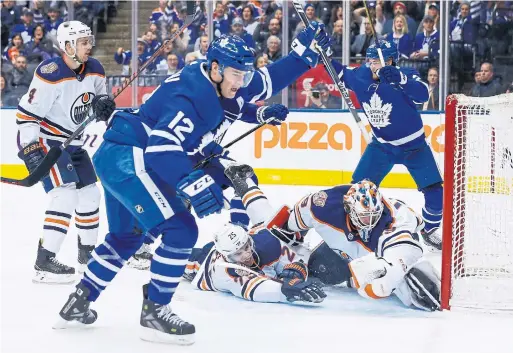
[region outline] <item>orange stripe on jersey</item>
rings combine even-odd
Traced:
[[[263,195],[263,192],[259,190],[254,190],[256,191],[250,192],[250,193],[245,195],[242,200],[243,204],[246,204],[249,198],[253,197],[257,195]]]
[[[91,223],[95,222],[99,220],[99,217],[96,217],[92,219],[81,219],[77,217],[75,217],[75,221],[77,222],[84,223]]]
[[[17,118],[23,120],[32,121],[37,121],[35,122],[39,121],[35,118],[22,114],[19,111],[16,115]]]
[[[69,77],[60,79],[55,81],[51,81],[46,79],[42,77],[36,72],[35,75],[42,81],[49,84],[57,84],[65,81],[72,80],[76,80],[76,77]],[[105,78],[105,76],[101,74],[97,73],[88,73],[85,76],[85,77],[90,76],[98,76],[102,78]]]
[[[251,291],[253,288],[257,283],[266,280],[259,277],[257,277],[249,281],[252,282],[247,286],[244,294],[244,298],[249,300],[250,298],[249,296]]]
[[[299,207],[299,203],[298,202],[295,206],[295,212],[297,221],[298,219],[299,225],[302,229],[308,229],[308,227],[303,220],[301,214]]]
[[[372,286],[371,284],[367,284],[364,289],[365,293],[371,298],[376,299],[381,299],[384,298],[377,295],[373,292]]]
[[[64,135],[64,134],[55,128],[51,126],[45,122],[40,122],[41,126],[49,130],[53,133],[57,135]]]
[[[60,182],[59,181],[58,176],[55,169],[56,168],[55,166],[51,168],[50,173],[53,179],[53,183],[56,187],[60,186]],[[48,152],[48,150],[44,144],[42,138],[39,138],[39,141],[42,148],[46,155]]]
[[[45,218],[45,220],[43,221],[47,222],[54,223],[66,226],[67,227],[69,227],[70,223],[66,221],[52,218]]]
[[[193,264],[188,264],[186,265],[186,269],[191,270],[199,270],[199,266],[198,266],[197,262]]]

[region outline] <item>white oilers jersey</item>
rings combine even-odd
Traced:
[[[61,57],[44,60],[36,70],[28,92],[20,100],[17,113],[17,122],[20,132],[20,143],[24,145],[35,141],[39,138],[61,141],[65,141],[86,118],[94,96],[101,94],[106,94],[106,86],[105,73],[103,67],[98,60],[91,58],[84,64],[79,67],[78,73],[69,68]],[[83,145],[79,137],[72,145]]]
[[[422,219],[410,208],[399,200],[383,198],[385,208],[379,222],[371,231],[366,242],[362,235],[351,226],[349,215],[345,213],[342,202],[342,198],[346,193],[350,185],[343,185],[309,195],[300,200],[295,206],[288,222],[288,227],[296,232],[313,228],[323,239],[329,247],[339,253],[342,257],[352,260],[362,257],[374,251],[378,257],[385,257],[390,253],[396,253],[396,248],[402,248],[401,252],[412,253],[414,257],[422,257],[422,248],[418,241],[418,233],[424,226]]]

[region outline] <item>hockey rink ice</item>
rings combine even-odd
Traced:
[[[249,353],[303,353],[413,352],[490,353],[513,352],[513,314],[493,314],[462,311],[428,313],[403,307],[396,298],[374,301],[362,298],[350,289],[334,288],[326,290],[328,297],[319,305],[298,305],[253,303],[225,294],[193,290],[188,282],[182,282],[173,300],[173,309],[183,318],[196,326],[196,344],[185,347],[142,342],[138,336],[142,293],[141,286],[149,280],[150,272],[124,268],[93,306],[100,317],[90,329],[54,331],[51,326],[57,320],[59,310],[74,287],[70,285],[38,285],[32,283],[33,269],[47,199],[41,186],[25,188],[2,184],[0,188],[1,314],[0,351],[4,353],[90,353],[95,352],[118,353],[198,352]],[[272,205],[292,204],[307,192],[317,190],[321,187],[262,186]],[[197,247],[211,240],[212,231],[228,220],[228,212],[199,220],[200,234]],[[76,229],[71,227],[58,258],[68,265],[76,266],[77,246]],[[384,195],[401,199],[420,211],[423,199],[421,194],[414,190],[383,189]],[[101,208],[100,242],[107,230],[105,210]],[[439,255],[429,254],[429,258],[439,267]]]

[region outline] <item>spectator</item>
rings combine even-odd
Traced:
[[[328,87],[324,82],[319,82],[321,83],[316,84],[313,89],[309,92],[307,90],[307,98],[305,102],[305,107],[309,107],[315,109],[341,109],[342,105],[342,101],[340,97],[334,96],[330,94]]]
[[[252,36],[245,30],[243,26],[243,22],[242,18],[238,17],[237,17],[233,19],[231,29],[231,33],[238,36],[244,40],[248,46],[254,49],[255,48],[255,44]]]
[[[480,82],[475,84],[470,93],[470,96],[479,97],[488,97],[497,95],[503,93],[504,91],[499,79],[494,74],[493,64],[486,62],[481,65]]]
[[[121,75],[128,75],[130,71],[130,62],[132,58],[132,53],[130,50],[126,51],[120,46],[114,55],[114,59],[118,64],[123,65],[122,71]],[[138,38],[137,43],[138,64],[140,66],[146,62],[150,56],[147,53],[146,46],[146,42],[143,38]]]
[[[228,34],[230,30],[230,24],[227,13],[225,15],[225,7],[222,2],[218,1],[215,8],[214,15],[213,23],[214,27],[214,37],[217,38],[224,34]]]
[[[92,2],[87,2],[87,0],[84,4],[83,0],[72,0],[74,9],[74,19],[83,23],[92,28],[92,24],[94,16],[92,9]]]
[[[367,48],[374,42],[374,38],[371,27],[369,19],[365,17],[366,18],[362,18],[362,22],[364,23],[365,27],[365,34],[360,34],[355,37],[354,41],[351,45],[351,52],[353,56],[361,56],[365,57]]]
[[[342,5],[338,4],[334,6],[333,5],[330,18],[328,26],[327,24],[328,31],[334,32],[335,23],[339,20],[343,20],[343,10]]]
[[[271,35],[276,36],[281,40],[282,38],[281,28],[281,24],[278,19],[273,18],[269,22],[267,31],[260,31],[261,26],[258,26],[253,36],[256,47],[257,52],[262,52],[264,48],[263,45]]]
[[[5,103],[4,105],[4,103],[6,97],[9,93],[9,89],[5,75],[2,73],[0,77],[0,107],[9,106]]]
[[[50,7],[48,11],[48,15],[49,19],[45,20],[44,25],[47,32],[49,34],[55,37],[56,37],[57,33],[57,29],[62,22],[63,24],[63,20],[60,13],[60,9],[57,7]]]
[[[343,41],[343,21],[344,20],[340,19],[336,21],[335,21],[333,25],[332,42],[331,46],[332,48],[334,57],[338,58],[342,57]]]
[[[14,25],[21,23],[21,14],[22,16],[21,9],[15,5],[15,1],[9,0],[8,1],[4,0],[2,1],[1,16],[1,21],[2,25],[6,26],[11,29]]]
[[[428,100],[421,105],[419,105],[422,111],[429,110],[439,110],[439,73],[437,67],[431,67],[428,71],[427,81],[428,83],[429,96]]]
[[[58,56],[58,54],[54,53],[53,46],[52,42],[45,38],[45,33],[44,26],[40,24],[35,26],[32,36],[32,40],[26,45],[26,53],[28,61],[33,62],[38,62],[49,59],[53,57]]]
[[[206,59],[206,55],[209,45],[209,39],[207,35],[202,35],[200,38],[200,49],[194,52],[193,53],[196,58],[195,60],[202,59]]]
[[[8,47],[5,48],[4,53],[3,55],[6,60],[11,61],[13,60],[10,56],[10,52],[14,51],[11,49],[16,49],[17,53],[20,54],[25,54],[25,46],[21,34],[17,33],[12,36],[11,41]]]
[[[171,75],[179,71],[180,69],[179,67],[180,61],[179,57],[175,54],[170,52],[167,56],[166,61],[166,65],[165,69],[157,69],[157,74],[160,75]]]
[[[253,36],[255,30],[258,24],[258,21],[256,21],[253,15],[253,11],[252,6],[248,4],[242,8],[242,17],[244,29],[245,30],[252,36]]]
[[[368,9],[370,17],[373,21],[375,30],[378,35],[381,35],[383,31],[383,27],[386,20],[383,15],[383,11],[380,5],[378,9],[375,1],[369,1],[368,4]],[[367,17],[366,8],[361,6],[353,11],[353,19],[357,25],[360,25],[360,29],[359,34],[365,34],[365,25],[361,18]]]
[[[150,56],[160,47],[162,43],[157,40],[157,36],[155,33],[148,29],[144,35],[143,38],[145,40],[146,44],[146,54]]]
[[[16,33],[20,33],[22,37],[24,43],[28,43],[31,39],[31,36],[33,32],[34,27],[33,18],[33,14],[31,10],[25,8],[22,13],[21,19],[22,23],[14,25],[11,29],[11,36]]]
[[[44,24],[46,18],[45,3],[43,0],[33,0],[31,5],[31,9],[33,13],[33,20],[35,25],[40,24]]]
[[[434,28],[438,30],[440,17],[439,8],[437,4],[428,1],[425,5],[424,16],[430,16],[434,18]],[[423,27],[423,23],[421,21],[418,26],[417,30],[417,34],[422,33],[424,29]]]
[[[26,91],[29,87],[32,79],[32,75],[28,72],[27,67],[27,60],[25,56],[19,55],[16,59],[14,63],[14,67],[11,73],[11,78],[10,83],[13,88],[22,88]]]
[[[269,63],[269,59],[267,55],[268,54],[262,53],[256,57],[254,67],[257,69],[267,66]]]
[[[429,59],[430,50],[435,53],[435,56],[438,56],[439,42],[439,33],[434,27],[434,19],[430,16],[425,16],[423,20],[424,32],[417,35],[415,41],[414,45],[413,52],[410,56],[411,59],[420,60],[425,59]]]
[[[275,62],[276,61],[282,57],[281,46],[281,40],[277,36],[271,35],[267,40],[267,46],[264,52],[268,57],[271,62]]]
[[[406,19],[403,15],[397,15],[394,19],[393,32],[388,34],[386,37],[387,40],[391,42],[393,41],[397,46],[400,58],[404,58],[408,59],[412,51],[413,43],[411,38],[408,33],[408,27]]]
[[[314,5],[310,3],[307,3],[304,8],[304,13],[305,11],[306,16],[311,23],[313,21],[320,22],[322,21],[316,16]],[[293,37],[296,37],[299,33],[299,32],[305,28],[302,22],[299,22],[297,25],[293,35]]]
[[[190,38],[189,31],[185,30],[187,31],[182,32],[175,40],[173,44],[177,51],[178,52],[182,55],[183,55],[187,52],[188,46],[190,42]],[[180,27],[178,23],[174,23],[171,25],[170,34],[171,36],[175,34],[179,29]]]
[[[414,38],[416,34],[417,24],[415,20],[410,17],[407,13],[407,8],[403,1],[398,1],[393,4],[393,11],[394,17],[386,21],[383,27],[383,34],[387,34],[393,32],[393,23],[395,16],[400,15],[398,14],[405,16],[407,25],[409,30],[408,33],[410,36],[410,38]]]
[[[467,1],[460,4],[460,16],[452,21],[451,22],[449,28],[449,40],[454,41],[463,42],[467,44],[474,44],[476,40],[477,33],[477,29],[473,23],[470,14],[470,5]]]

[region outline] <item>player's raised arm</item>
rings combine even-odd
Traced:
[[[317,65],[319,58],[319,54],[314,48],[315,42],[325,50],[329,47],[330,40],[324,29],[324,25],[313,21],[310,26],[302,30],[292,43],[290,54],[272,64],[258,69],[248,87],[249,98],[251,99],[251,103],[261,100],[265,100],[276,94],[297,80],[300,76],[311,68]]]
[[[395,85],[403,89],[403,92],[408,96],[416,103],[422,103],[428,100],[429,96],[429,92],[427,84],[421,79],[419,74],[415,69],[407,68],[401,68],[392,65],[387,65],[376,72],[381,82],[388,84]]]

